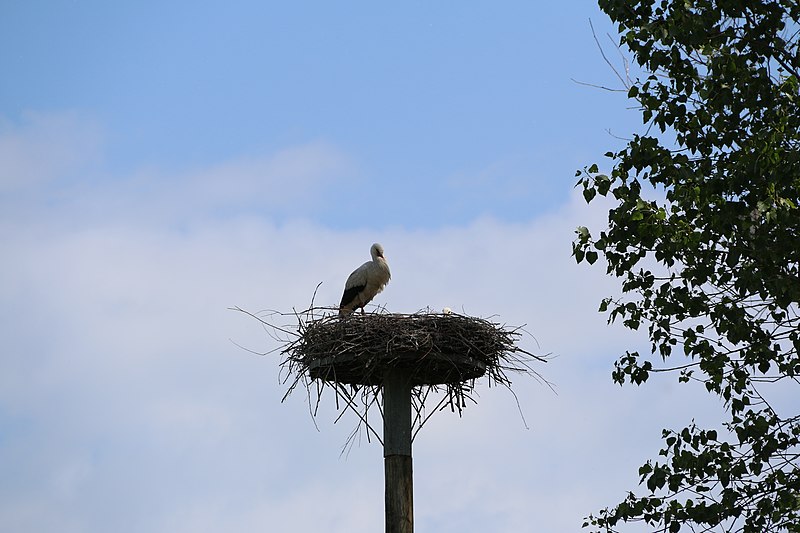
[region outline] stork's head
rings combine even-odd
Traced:
[[[373,243],[370,249],[370,252],[373,260],[375,260],[379,257],[383,258],[384,256],[384,251],[382,245],[378,243]]]

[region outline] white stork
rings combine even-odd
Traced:
[[[360,308],[363,315],[365,306],[379,293],[383,290],[384,286],[388,283],[391,276],[388,264],[385,259],[383,247],[375,242],[370,249],[372,260],[366,262],[351,273],[346,282],[339,310],[339,315],[344,316]]]

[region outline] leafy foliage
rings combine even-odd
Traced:
[[[621,278],[622,298],[604,300],[599,309],[632,330],[647,326],[652,354],[629,352],[619,358],[612,376],[617,383],[645,383],[654,371],[673,371],[680,382],[699,382],[725,403],[727,416],[718,428],[705,429],[690,425],[678,431],[663,430],[664,448],[639,470],[646,495],[630,494],[619,504],[589,517],[584,525],[596,531],[614,531],[625,522],[643,522],[659,531],[800,531],[800,411],[797,400],[781,407],[771,401],[774,389],[796,393],[800,366],[800,49],[800,3],[795,0],[599,0],[600,7],[618,26],[622,44],[647,75],[627,86],[628,97],[638,103],[648,132],[633,137],[622,151],[605,154],[614,161],[611,175],[600,174],[594,164],[577,173],[587,202],[609,194],[614,200],[606,229],[594,235],[587,227],[578,228],[572,252],[578,262],[596,263],[602,254],[609,274]],[[658,368],[675,355],[686,357],[677,366]]]

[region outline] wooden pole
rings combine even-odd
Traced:
[[[385,480],[385,533],[413,533],[413,481],[411,443],[412,418],[410,374],[404,370],[395,368],[389,370],[384,377],[383,387],[384,409],[384,436]]]

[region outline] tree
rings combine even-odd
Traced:
[[[718,427],[704,428],[691,423],[679,430],[663,430],[663,450],[639,469],[642,487],[615,506],[589,516],[584,526],[596,531],[615,531],[626,522],[643,522],[656,531],[800,531],[800,357],[800,3],[796,0],[599,0],[600,7],[618,27],[621,45],[646,74],[627,85],[628,97],[636,101],[648,131],[634,136],[620,152],[606,154],[612,161],[610,175],[600,174],[594,164],[577,173],[587,203],[599,195],[613,198],[606,228],[597,233],[580,226],[572,248],[575,259],[593,264],[603,256],[608,274],[621,279],[621,295],[601,301],[600,311],[631,329],[647,327],[652,353],[627,352],[617,360],[612,376],[615,382],[643,385],[654,371],[672,372],[680,383],[701,383],[724,402],[725,416]],[[777,391],[796,395],[778,405],[773,399]]]

